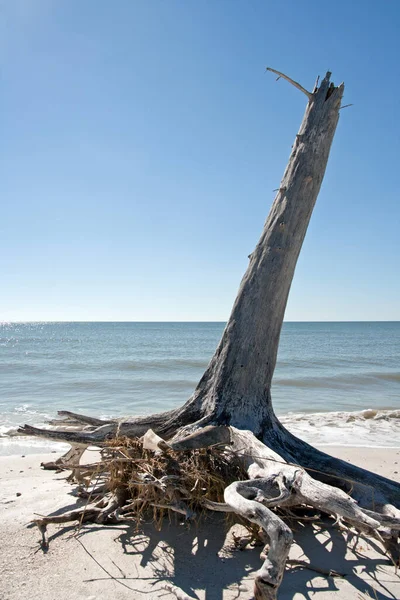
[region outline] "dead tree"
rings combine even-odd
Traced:
[[[225,503],[208,503],[208,508],[235,512],[264,530],[269,543],[264,562],[255,579],[255,594],[258,599],[276,599],[292,539],[291,529],[274,511],[275,507],[311,506],[342,520],[381,540],[397,564],[399,559],[398,534],[400,527],[400,484],[327,455],[294,436],[281,425],[273,410],[271,399],[271,382],[276,362],[279,339],[289,292],[299,254],[324,175],[339,115],[345,85],[335,86],[330,80],[330,72],[311,93],[283,74],[269,69],[290,82],[307,96],[307,106],[299,132],[296,136],[287,167],[258,244],[252,253],[228,322],[214,356],[191,397],[181,408],[151,416],[105,421],[64,411],[59,413],[62,419],[54,422],[58,427],[50,432],[25,425],[19,433],[41,436],[70,443],[73,449],[57,463],[75,467],[87,445],[105,445],[107,441],[118,436],[143,437],[161,451],[171,450],[175,452],[218,444],[230,449],[245,469],[248,479],[230,483],[225,490]],[[124,502],[114,497],[108,504],[93,509],[93,519],[108,515]],[[50,517],[37,523],[42,527],[55,520]],[[65,520],[77,518],[75,513],[66,515]]]

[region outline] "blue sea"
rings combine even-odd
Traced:
[[[61,323],[0,323],[0,454],[47,450],[56,446],[50,443],[12,436],[17,425],[25,423],[42,425],[63,409],[96,416],[113,417],[142,414],[166,410],[180,405],[189,398],[214,352],[223,331],[224,323],[104,323]],[[283,327],[272,391],[275,410],[287,427],[301,437],[318,445],[400,446],[400,322],[352,322],[298,323],[286,322]]]

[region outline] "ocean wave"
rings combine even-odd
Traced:
[[[12,456],[30,454],[41,454],[55,452],[62,454],[66,452],[70,448],[69,444],[58,442],[54,442],[47,440],[39,440],[34,438],[22,437],[0,437],[0,456]]]
[[[286,370],[288,367],[290,370],[299,368],[300,369],[312,370],[316,368],[319,370],[326,368],[330,370],[340,367],[349,367],[349,357],[328,356],[316,357],[318,356],[313,356],[311,361],[309,357],[303,359],[296,356],[292,356],[289,358],[280,358],[278,355],[277,365],[277,369]],[[367,366],[387,366],[388,357],[386,356],[382,359],[375,357],[372,358],[361,355],[351,355],[351,362],[358,365]]]
[[[378,383],[382,381],[393,382],[400,382],[400,372],[374,372],[352,373],[344,373],[332,376],[322,377],[296,377],[290,378],[276,377],[273,381],[273,385],[280,386],[306,388],[326,388],[338,386],[349,386],[364,385],[370,383]]]
[[[365,447],[400,447],[400,409],[384,410],[370,408],[361,411],[351,412],[289,413],[278,416],[280,422],[296,436],[314,445],[358,446]]]
[[[158,392],[160,389],[166,393],[170,393],[177,390],[193,391],[198,383],[198,380],[179,379],[175,378],[168,379],[162,378],[158,379],[141,377],[128,380],[122,377],[107,378],[103,379],[99,377],[98,379],[86,379],[57,382],[52,382],[52,386],[62,392],[72,391],[75,395],[80,391],[91,392],[92,395],[98,395],[100,391],[103,397],[108,391],[110,395],[115,395],[116,391],[122,389],[126,395],[142,390]]]
[[[45,362],[40,356],[38,357],[31,351],[29,361],[13,361],[9,360],[3,367],[5,373],[9,373],[14,376],[20,373],[27,377],[37,374],[43,374],[48,372],[50,367],[53,374],[65,374],[77,372],[83,372],[87,373],[98,372],[116,373],[125,372],[135,372],[142,373],[158,371],[177,371],[204,370],[209,362],[208,358],[188,359],[165,358],[155,359],[151,358],[147,359],[137,359],[116,361],[102,360],[98,358],[96,362],[66,358],[64,353],[54,354],[50,357],[45,357]],[[25,351],[24,356],[29,355]]]
[[[361,411],[351,412],[286,413],[278,416],[281,423],[296,436],[315,446],[383,447],[394,448],[400,447],[400,409],[391,409],[383,410],[370,408]],[[61,446],[54,446],[54,442],[25,437],[16,436],[16,424],[0,425],[0,454],[17,454],[26,448],[26,452],[47,452],[50,448],[61,449]],[[44,422],[49,416],[37,414],[37,419],[41,421],[33,423],[41,427],[51,427]]]
[[[175,358],[155,359],[147,359],[127,360],[109,363],[103,366],[112,367],[113,370],[140,371],[159,369],[173,370],[180,369],[203,369],[208,365],[208,360],[203,358],[193,359],[179,359]]]

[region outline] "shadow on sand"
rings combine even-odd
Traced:
[[[117,583],[121,593],[118,597],[125,598],[122,587],[127,591],[126,597],[171,598],[175,597],[165,586],[171,585],[176,586],[191,598],[209,600],[242,599],[250,600],[253,596],[253,577],[261,564],[259,547],[239,551],[234,549],[232,534],[223,516],[217,514],[204,518],[200,526],[183,524],[178,520],[174,523],[165,522],[161,531],[157,531],[152,524],[144,525],[139,533],[134,526],[120,525],[103,526],[83,525],[77,533],[75,528],[69,528],[71,539],[75,539],[96,563],[103,574],[98,577],[86,580],[89,586],[91,582],[110,581]],[[354,598],[358,600],[395,600],[399,597],[392,591],[394,587],[400,590],[400,582],[388,558],[384,555],[379,546],[359,535],[332,527],[332,521],[328,519],[318,525],[300,522],[292,523],[295,539],[290,555],[291,561],[300,560],[309,563],[311,568],[292,563],[287,568],[279,595],[280,599],[312,600],[318,591],[318,598]],[[96,552],[95,537],[105,534],[109,537],[110,552],[106,555]],[[345,576],[341,578],[321,574],[311,569],[333,570]],[[49,542],[65,532],[64,528],[49,538]]]

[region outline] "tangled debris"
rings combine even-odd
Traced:
[[[242,463],[236,455],[225,446],[217,445],[206,448],[177,451],[167,448],[155,452],[146,448],[142,438],[119,437],[107,442],[105,447],[100,451],[101,460],[91,464],[81,465],[47,465],[47,468],[72,469],[68,481],[78,485],[76,492],[78,496],[87,500],[86,504],[80,508],[63,514],[38,518],[34,520],[44,535],[47,524],[74,521],[81,523],[94,522],[106,524],[132,521],[139,530],[141,523],[152,521],[157,529],[161,529],[164,518],[175,513],[183,515],[186,520],[193,521],[200,517],[207,509],[231,512],[224,502],[224,490],[231,482],[247,479],[247,474]],[[254,526],[246,522],[252,531]]]

